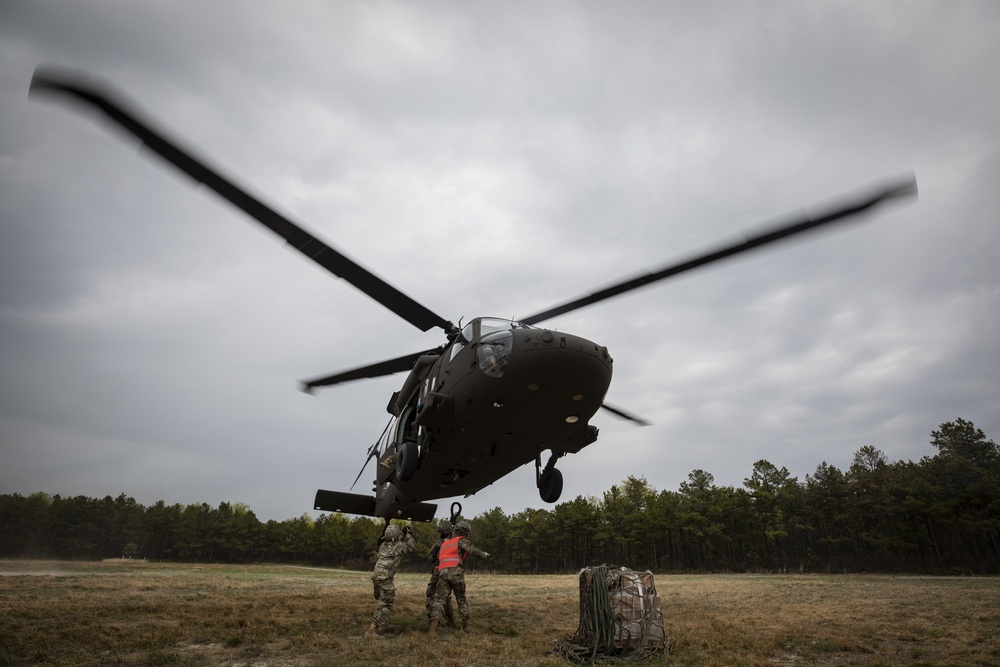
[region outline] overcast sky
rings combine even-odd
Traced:
[[[95,115],[26,94],[33,70],[40,62],[71,66],[105,78],[164,127],[289,216],[447,319],[523,316],[805,210],[815,212],[886,179],[916,173],[920,196],[883,206],[861,223],[706,268],[545,323],[607,345],[616,362],[608,401],[654,422],[642,429],[602,411],[592,420],[602,431],[597,443],[562,460],[564,499],[600,494],[629,475],[644,476],[654,488],[675,490],[695,468],[709,471],[720,485],[740,486],[761,458],[804,480],[822,460],[845,469],[860,446],[874,445],[894,461],[931,456],[930,431],[961,416],[1000,440],[1000,85],[1000,4],[993,2],[312,2],[286,3],[3,0],[0,20],[0,492],[133,496],[141,503],[245,502],[265,521],[309,514],[316,488],[347,490],[388,419],[384,406],[405,377],[399,375],[302,394],[298,380],[439,345],[440,331],[423,333],[308,261],[209,191],[199,188]],[[500,505],[508,513],[541,506],[530,464],[462,503],[470,517]]]

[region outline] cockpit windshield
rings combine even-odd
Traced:
[[[477,360],[481,369],[488,375],[498,377],[502,375],[508,358],[512,352],[513,331],[532,329],[533,327],[516,321],[498,318],[487,317],[474,320],[463,328],[452,344],[449,360],[453,360],[461,351],[475,340],[477,341]],[[478,323],[478,339],[475,338]]]
[[[479,368],[488,376],[497,377],[502,376],[513,349],[514,330],[527,329],[526,325],[515,321],[496,318],[480,318],[479,323],[480,328],[476,356]]]

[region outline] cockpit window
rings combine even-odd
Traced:
[[[480,334],[482,338],[491,333],[505,331],[520,329],[526,329],[530,327],[519,322],[497,318],[480,318]]]
[[[493,377],[498,377],[502,376],[512,350],[513,338],[513,333],[508,329],[501,331],[496,331],[483,336],[476,348],[476,355],[479,368],[487,375]]]
[[[461,330],[460,337],[462,343],[466,344],[470,343],[473,339],[475,334],[474,331],[474,322],[470,322]]]

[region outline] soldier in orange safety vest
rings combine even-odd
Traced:
[[[467,522],[459,521],[454,528],[454,536],[444,541],[439,550],[438,557],[438,567],[439,575],[436,593],[431,614],[429,634],[436,634],[439,621],[444,612],[445,603],[454,592],[463,631],[468,632],[469,624],[469,610],[465,592],[465,585],[463,564],[466,557],[470,555],[485,559],[489,558],[489,554],[473,545],[469,539],[471,529]]]

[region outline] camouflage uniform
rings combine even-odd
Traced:
[[[371,626],[365,636],[373,636],[386,627],[388,618],[395,599],[394,575],[403,555],[416,549],[415,539],[408,529],[404,536],[398,525],[391,525],[386,528],[383,542],[379,548],[378,556],[371,579],[373,586],[373,592],[378,604]]]
[[[440,617],[444,612],[445,601],[449,599],[452,592],[455,594],[459,615],[462,621],[462,629],[468,632],[469,620],[469,610],[465,592],[464,569],[462,565],[466,556],[471,555],[484,559],[489,558],[489,554],[475,546],[468,539],[470,528],[466,522],[462,521],[455,526],[455,537],[445,541],[439,551],[439,577],[434,604],[431,615],[431,623],[430,632],[435,634]],[[457,553],[459,557],[454,565],[449,567],[440,567],[450,546],[453,550],[455,545],[450,543],[457,538]]]
[[[431,617],[439,579],[438,556],[440,548],[445,541],[452,536],[453,526],[449,520],[445,519],[439,523],[436,529],[440,537],[428,553],[428,559],[431,564],[431,576],[426,589],[426,610],[429,619]],[[444,615],[450,626],[457,628],[450,596],[445,600]]]

